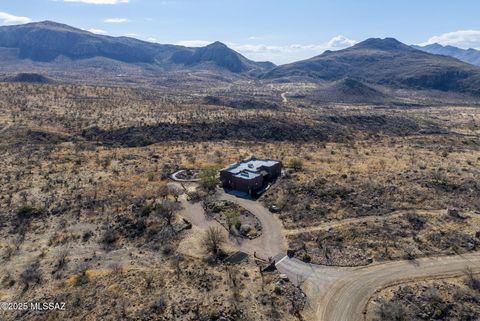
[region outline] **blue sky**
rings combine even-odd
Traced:
[[[0,0],[0,24],[14,24],[32,21],[53,20],[95,32],[116,36],[128,35],[148,41],[196,46],[219,40],[254,60],[270,60],[276,63],[284,63],[307,58],[319,54],[328,49],[340,49],[370,37],[394,37],[408,44],[420,44],[436,42],[464,47],[480,48],[480,0],[401,0],[396,1],[378,0],[163,0]]]

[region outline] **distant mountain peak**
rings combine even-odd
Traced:
[[[269,79],[311,79],[323,81],[338,81],[345,78],[336,85],[343,92],[353,93],[357,92],[362,93],[370,91],[365,84],[422,90],[432,90],[466,92],[478,94],[478,84],[480,84],[480,69],[474,67],[449,57],[434,55],[417,50],[406,45],[393,38],[380,39],[376,38],[371,38],[349,48],[321,55],[305,60],[277,67],[267,72],[263,77]]]
[[[53,26],[69,26],[67,25],[53,21],[49,20],[45,20],[43,21],[29,23],[32,24],[38,25]]]
[[[52,29],[53,30],[66,30],[76,32],[85,32],[87,31],[77,28],[64,24],[48,20],[43,21],[27,23],[28,24],[19,25],[19,27],[32,28]]]
[[[443,45],[436,43],[424,46],[414,45],[412,47],[419,50],[434,54],[448,56],[456,58],[464,62],[474,65],[480,66],[480,51],[472,48],[468,49],[464,49],[460,48],[450,45]]]
[[[113,37],[96,34],[49,20],[19,25],[0,27],[0,48],[18,49],[17,58],[22,59],[29,59],[35,62],[53,62],[60,57],[64,57],[73,60],[95,59],[104,58],[124,63],[136,63],[147,64],[154,68],[160,67],[166,69],[194,67],[198,70],[213,70],[217,72],[229,71],[235,73],[259,74],[274,67],[272,63],[262,62],[256,62],[248,59],[219,41],[215,42],[204,47],[194,48],[145,42],[137,39],[125,37]]]
[[[230,70],[231,72],[238,73],[251,69],[248,65],[252,63],[251,62],[224,44],[217,41],[213,43],[204,47],[197,48],[191,57],[187,60],[186,65],[196,65],[204,63],[211,62],[220,67]]]
[[[369,49],[388,50],[404,50],[406,49],[411,50],[411,48],[394,38],[369,38],[353,46],[353,48],[365,48]]]
[[[222,48],[231,49],[228,46],[223,43],[219,41],[216,41],[212,43],[206,46],[206,47],[213,48]]]

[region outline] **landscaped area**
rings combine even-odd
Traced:
[[[262,227],[259,220],[252,213],[238,205],[230,201],[221,201],[209,199],[206,199],[203,205],[205,209],[206,215],[214,219],[227,229],[230,234],[251,239],[254,239],[262,234]]]

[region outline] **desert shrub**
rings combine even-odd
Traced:
[[[187,193],[187,198],[190,202],[195,203],[201,201],[206,196],[204,192],[196,190],[197,191],[192,191]]]
[[[83,233],[82,238],[82,242],[88,242],[93,235],[94,235],[92,231],[87,231]]]
[[[218,259],[223,253],[220,247],[226,242],[225,237],[220,229],[216,227],[210,227],[206,232],[203,238],[203,243],[205,250],[208,254],[212,255],[213,258]]]
[[[218,177],[218,173],[217,169],[213,168],[205,168],[199,173],[200,185],[201,185],[203,189],[210,192],[215,190],[219,182]]]
[[[231,232],[231,227],[234,226],[235,226],[236,229],[239,230],[241,226],[240,218],[240,214],[238,211],[229,209],[224,212],[226,218],[229,232]]]
[[[273,292],[277,295],[281,295],[282,293],[283,292],[281,287],[277,285],[277,287],[276,285]]]
[[[220,319],[220,315],[221,316],[219,312],[215,310],[211,310],[209,313],[209,318],[211,321],[215,321]]]
[[[75,286],[81,286],[87,284],[90,280],[89,276],[87,273],[88,269],[86,267],[82,267],[79,274],[76,278],[75,281]]]
[[[10,260],[11,258],[15,253],[18,249],[16,246],[12,245],[7,245],[5,248],[2,258],[6,261]]]
[[[377,321],[410,321],[411,319],[410,315],[411,315],[410,311],[400,302],[383,302],[380,306],[377,311]]]
[[[425,217],[420,216],[412,212],[409,212],[406,217],[408,221],[413,228],[418,231],[423,229],[425,225],[426,221]]]
[[[467,270],[466,273],[466,278],[465,282],[467,286],[473,290],[480,292],[480,278],[473,273],[473,271],[469,270]]]
[[[174,197],[175,201],[178,202],[179,197],[184,194],[184,190],[180,187],[176,185],[169,185],[167,188],[170,195]]]
[[[178,212],[181,208],[181,207],[178,203],[166,200],[164,200],[160,202],[161,203],[155,205],[152,214],[156,217],[163,220],[167,226],[172,226],[172,222],[175,217],[177,210]]]
[[[118,238],[117,232],[113,229],[114,228],[109,227],[107,228],[106,228],[101,238],[101,245],[102,243],[105,249],[110,249],[114,245]]]
[[[10,272],[7,271],[3,278],[1,279],[0,284],[5,288],[9,288],[15,285],[15,281],[10,273]]]
[[[430,315],[432,319],[436,320],[440,319],[444,319],[447,315],[452,306],[443,300],[440,296],[438,292],[435,288],[431,288],[425,293],[425,297],[427,304],[426,308],[426,312]]]
[[[167,302],[165,298],[165,297],[162,296],[155,300],[151,306],[151,308],[152,312],[160,314],[163,314],[165,311],[167,307]]]
[[[65,250],[60,252],[57,258],[57,261],[55,265],[54,272],[57,272],[61,270],[66,267],[67,263],[68,252]]]
[[[20,220],[28,220],[36,217],[40,217],[44,212],[43,210],[37,209],[33,207],[30,205],[24,205],[26,206],[22,206],[17,212],[17,218]]]
[[[303,169],[303,160],[299,158],[292,158],[288,163],[288,167],[290,167],[294,169],[295,171],[299,171]]]
[[[20,280],[23,285],[24,285],[24,289],[28,289],[31,285],[35,285],[41,282],[42,278],[42,274],[40,269],[40,265],[38,261],[36,261],[24,270],[20,275]]]

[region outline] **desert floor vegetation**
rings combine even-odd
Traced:
[[[250,259],[234,267],[203,258],[188,257],[177,251],[179,244],[193,233],[179,215],[182,202],[192,191],[172,190],[168,176],[181,168],[207,172],[251,156],[281,160],[285,164],[284,176],[258,200],[267,206],[276,205],[289,242],[300,258],[326,265],[360,265],[380,261],[475,251],[480,245],[480,144],[480,111],[466,104],[448,105],[423,103],[419,106],[317,104],[305,98],[291,98],[316,88],[308,85],[284,89],[280,83],[255,88],[242,82],[222,89],[239,97],[252,94],[251,102],[204,99],[220,92],[203,89],[199,92],[76,85],[35,85],[1,83],[0,88],[0,151],[2,158],[0,177],[0,255],[4,268],[0,272],[1,300],[61,300],[71,307],[64,315],[16,313],[6,319],[40,320],[66,317],[72,319],[212,320],[227,317],[249,320],[298,320],[304,301],[301,291],[275,273],[261,274],[256,261]],[[199,201],[207,197],[218,181],[208,174]],[[226,211],[227,228],[237,223],[237,214]],[[288,104],[281,104],[280,93],[291,90]],[[448,215],[447,208],[457,207],[462,217]],[[342,225],[344,219],[362,220],[358,224]],[[330,228],[323,229],[322,224],[337,224]]]

